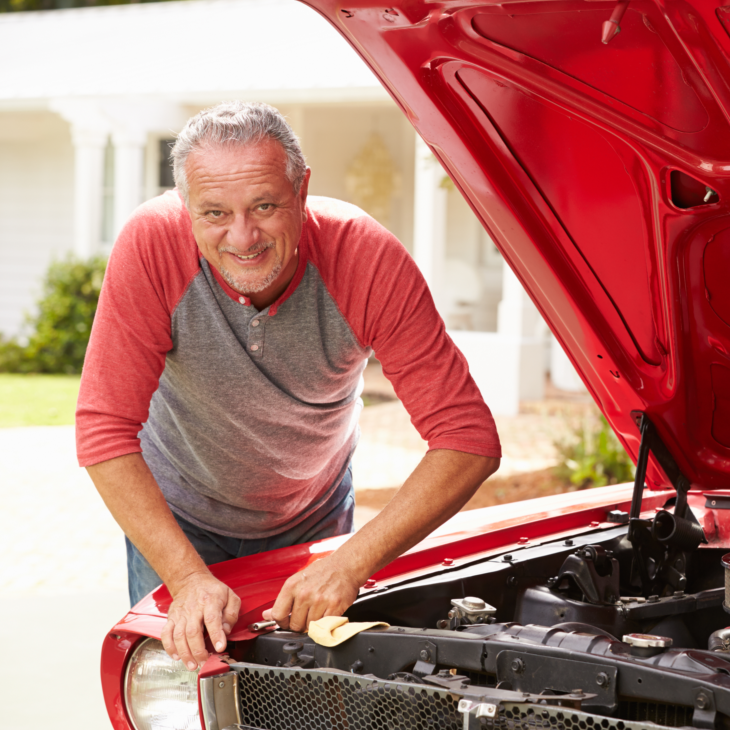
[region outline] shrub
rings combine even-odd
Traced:
[[[88,344],[92,323],[96,312],[101,285],[106,268],[106,258],[97,257],[84,261],[70,258],[52,263],[48,270],[43,285],[43,292],[35,315],[26,315],[25,326],[31,333],[25,346],[19,343],[17,339],[0,339],[0,372],[33,373],[80,373]]]
[[[634,479],[635,467],[604,416],[586,416],[580,427],[575,429],[572,438],[565,442],[555,444],[562,460],[556,468],[557,475],[568,480],[580,488],[597,487],[631,481]]]

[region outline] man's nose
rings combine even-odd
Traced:
[[[230,244],[236,246],[239,250],[244,251],[260,241],[261,233],[254,219],[244,214],[237,214],[228,230],[227,238]]]

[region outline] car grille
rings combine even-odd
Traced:
[[[332,671],[313,670],[236,663],[230,666],[238,675],[241,724],[235,727],[245,730],[463,730],[465,717],[458,712],[459,694],[435,688]],[[627,719],[610,718],[563,707],[525,703],[501,702],[497,717],[486,721],[489,730],[657,730],[658,726],[677,726],[680,722],[690,724],[692,712],[671,713],[666,707],[657,712],[639,711],[635,707]],[[490,702],[487,695],[481,701]]]
[[[312,670],[301,670],[236,664],[230,667],[238,673],[242,726],[266,730],[407,730],[461,730],[464,720],[458,711],[458,698],[443,690],[340,673]]]

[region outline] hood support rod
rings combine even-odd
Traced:
[[[632,415],[639,429],[641,436],[629,523],[628,538],[632,545],[634,555],[633,570],[637,571],[643,592],[647,596],[659,589],[660,581],[665,581],[679,590],[684,590],[687,582],[686,575],[691,551],[705,540],[702,529],[689,508],[687,498],[691,483],[682,473],[668,449],[661,439],[654,425],[644,412],[632,411]],[[659,511],[652,521],[642,519],[640,515],[647,468],[650,454],[654,457],[672,484],[677,494],[673,515],[665,510]],[[657,568],[650,576],[649,565],[651,558]]]
[[[654,425],[645,413],[640,411],[632,411],[631,415],[634,419],[641,434],[641,441],[638,456],[630,516],[631,520],[640,516],[641,505],[649,454],[653,455],[677,492],[677,498],[674,513],[677,517],[684,518],[687,507],[687,494],[691,485],[689,481],[682,473],[673,457],[661,439]]]

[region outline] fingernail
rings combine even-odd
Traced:
[[[226,623],[224,623],[223,622],[222,627],[225,633],[230,633],[231,629],[231,628],[230,624]]]
[[[216,644],[216,650],[218,651],[222,651],[224,648],[225,644],[221,641]]]
[[[195,670],[197,666],[194,662],[191,661],[187,663],[187,666],[190,671],[194,671]]]
[[[172,656],[172,657],[175,661],[179,661],[180,657],[175,652]]]

